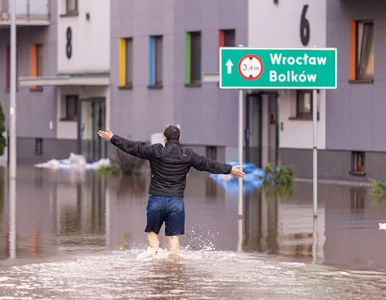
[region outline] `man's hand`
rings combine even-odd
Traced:
[[[109,142],[111,139],[113,135],[113,133],[108,129],[106,129],[106,131],[99,130],[98,133],[99,136],[104,140]]]
[[[245,174],[246,173],[242,172],[242,166],[239,165],[237,166],[232,167],[232,171],[231,172],[234,176],[239,178],[243,178]]]

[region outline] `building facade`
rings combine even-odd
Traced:
[[[79,152],[92,161],[107,156],[114,158],[115,148],[107,147],[96,135],[97,129],[108,127],[114,132],[136,141],[150,142],[152,133],[160,133],[167,124],[178,124],[182,131],[181,142],[214,159],[225,160],[237,158],[237,91],[221,90],[216,83],[203,82],[203,74],[218,72],[218,50],[220,46],[277,47],[336,47],[338,51],[338,86],[337,90],[319,91],[317,108],[313,108],[312,91],[279,90],[275,91],[245,90],[245,159],[262,167],[268,162],[294,165],[297,177],[311,177],[313,137],[312,116],[313,109],[318,110],[319,177],[350,180],[365,180],[369,177],[386,179],[382,171],[382,159],[386,151],[386,142],[382,134],[383,122],[383,62],[374,58],[380,55],[383,44],[382,33],[384,21],[378,12],[382,5],[375,1],[371,7],[359,0],[310,0],[306,3],[301,2],[234,0],[214,1],[180,1],[168,0],[151,3],[147,0],[118,0],[84,1],[68,0],[46,1],[44,7],[34,6],[25,0],[25,6],[18,5],[18,52],[17,65],[19,81],[17,113],[18,161],[27,163],[67,157],[70,152]],[[0,21],[0,33],[4,36],[0,45],[0,55],[4,64],[0,79],[4,88],[0,93],[8,127],[9,91],[9,20],[3,12]],[[41,17],[25,19],[27,12]],[[6,12],[8,8],[4,5],[1,11]]]
[[[386,30],[386,20],[381,12],[385,7],[385,3],[373,0],[365,1],[349,1],[345,0],[335,1],[328,0],[327,29],[327,46],[334,45],[338,50],[338,90],[327,92],[326,152],[321,155],[327,165],[325,169],[321,169],[321,176],[349,180],[366,180],[372,178],[380,180],[386,180],[385,166],[386,150],[386,137],[383,130],[386,126],[384,96],[386,89],[386,63],[383,58],[383,50],[386,44],[386,40],[383,34]]]
[[[204,1],[159,1],[151,6],[149,1],[102,0],[96,6],[95,1],[57,0],[50,12],[50,21],[55,25],[46,27],[52,34],[50,41],[56,45],[47,55],[51,59],[50,70],[41,74],[29,73],[19,74],[20,91],[31,94],[31,87],[37,87],[39,100],[50,103],[51,114],[44,113],[47,125],[41,121],[36,123],[51,135],[47,136],[29,133],[25,138],[31,143],[39,140],[42,155],[37,155],[18,143],[18,162],[37,162],[55,158],[65,158],[72,152],[82,153],[88,160],[94,160],[107,156],[115,158],[115,150],[111,146],[108,155],[106,144],[96,135],[97,129],[108,127],[115,132],[136,141],[150,142],[152,133],[160,133],[169,124],[177,124],[181,127],[183,143],[212,158],[223,160],[238,154],[233,151],[237,143],[237,92],[220,90],[217,84],[210,84],[202,82],[202,73],[218,71],[218,47],[223,46],[233,46],[247,43],[247,0],[237,2],[230,0],[219,3],[213,2],[209,5]],[[47,91],[51,91],[51,95],[41,96]],[[18,93],[18,99],[26,98]]]
[[[56,4],[52,1],[40,1],[24,0],[16,2],[17,44],[17,76],[38,76],[42,74],[53,74],[56,62],[55,56],[51,55],[56,49],[55,35],[56,19],[52,17],[52,13],[56,11]],[[44,156],[41,152],[41,139],[46,140],[46,144],[49,148],[56,135],[51,125],[55,116],[56,104],[51,100],[55,95],[55,90],[51,88],[41,89],[34,87],[27,89],[17,87],[17,96],[18,100],[16,109],[17,123],[17,138],[18,150],[17,155],[19,160],[27,161],[36,156]],[[5,115],[6,128],[9,128],[10,66],[10,9],[8,1],[0,1],[0,57],[2,72],[0,72],[0,99]],[[7,159],[7,152],[2,159],[4,164]]]
[[[181,142],[212,158],[225,159],[226,146],[237,146],[237,91],[222,91],[216,83],[203,83],[202,73],[218,71],[218,46],[233,46],[246,43],[248,30],[247,18],[248,4],[246,0],[235,1],[231,0],[215,1],[176,1],[170,0],[153,2],[141,0],[128,1],[124,0],[113,0],[112,6],[111,89],[111,131],[137,141],[150,141],[151,134],[161,132],[169,124],[178,124],[181,128]]]
[[[109,123],[110,92],[109,88],[110,80],[110,1],[106,0],[98,1],[98,5],[93,1],[62,0],[52,1],[46,1],[50,3],[50,17],[51,23],[45,31],[50,33],[47,44],[51,43],[53,47],[43,46],[45,58],[43,72],[39,73],[19,74],[20,91],[27,93],[37,92],[35,103],[29,98],[30,94],[25,95],[18,92],[18,103],[28,101],[32,104],[21,114],[19,110],[22,105],[18,104],[19,119],[17,124],[18,128],[25,128],[36,132],[27,132],[29,146],[19,141],[24,135],[18,132],[18,161],[24,163],[42,162],[54,158],[60,159],[68,157],[71,152],[83,154],[88,160],[95,160],[106,156],[106,144],[96,135],[98,128],[105,128]],[[39,151],[29,151],[34,140],[39,140]],[[31,123],[28,118],[28,111],[32,111],[39,118]],[[31,55],[31,66],[33,64]]]
[[[366,181],[370,178],[381,180],[386,180],[386,175],[384,171],[386,153],[386,139],[383,133],[385,125],[384,112],[386,108],[383,98],[385,91],[385,79],[386,65],[382,58],[385,41],[383,34],[385,27],[385,21],[381,13],[385,5],[377,1],[366,1],[328,0],[319,2],[319,11],[324,11],[325,20],[318,25],[326,32],[320,35],[325,40],[324,46],[337,48],[338,58],[338,86],[336,90],[321,91],[321,96],[319,104],[318,139],[318,174],[320,178],[354,181]],[[281,139],[294,140],[300,147],[289,147],[289,143],[281,144],[281,159],[283,164],[294,164],[297,177],[312,178],[312,122],[299,122],[299,128],[289,135],[281,136]],[[286,120],[285,116],[281,114],[281,122],[292,122]],[[309,141],[307,147],[302,147],[305,140]],[[310,14],[313,7],[310,3],[308,10]]]
[[[279,90],[275,91],[249,90],[246,94],[246,159],[262,167],[268,162],[274,164],[294,164],[297,170],[297,162],[293,160],[294,153],[306,152],[311,153],[313,138],[312,113],[312,91],[296,90]],[[302,1],[249,1],[248,8],[248,46],[258,48],[311,48],[315,46],[321,48],[326,46],[326,0],[311,0],[306,3]],[[318,146],[321,150],[325,148],[325,129],[326,111],[325,91],[319,94]],[[300,28],[304,22],[308,22],[308,27]],[[259,14],[259,18],[255,17],[258,12],[264,12]]]

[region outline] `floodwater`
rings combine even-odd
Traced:
[[[50,171],[22,165],[18,170],[15,199],[11,201],[9,188],[4,175],[5,170],[0,169],[0,299],[281,299],[386,299],[386,230],[379,230],[379,223],[386,223],[386,204],[373,198],[365,187],[319,184],[318,220],[314,222],[312,216],[312,184],[297,182],[292,197],[269,197],[256,191],[244,198],[244,219],[238,220],[238,197],[226,192],[204,173],[193,172],[189,175],[186,193],[186,234],[182,239],[182,258],[169,258],[165,254],[155,259],[136,259],[146,248],[144,229],[148,176],[128,178],[111,177],[102,178],[91,172]],[[161,247],[166,247],[165,238],[161,233]]]

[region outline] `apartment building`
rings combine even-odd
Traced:
[[[39,61],[35,62],[32,58],[32,54],[25,59],[27,63],[31,65],[31,72],[26,75],[25,66],[19,67],[25,73],[19,74],[18,113],[18,161],[28,163],[47,160],[53,158],[67,158],[71,152],[83,154],[88,160],[95,160],[106,156],[106,144],[96,135],[98,128],[104,128],[109,124],[110,90],[110,11],[111,3],[107,0],[81,0],[61,0],[47,1],[50,5],[49,15],[51,24],[44,30],[47,35],[46,45],[43,42],[43,67],[39,67]],[[39,53],[39,48],[30,48],[31,53]],[[33,121],[28,118],[29,114],[37,115]],[[22,39],[18,28],[18,38]],[[26,101],[30,106],[24,106]],[[25,133],[20,129],[25,128]]]
[[[337,90],[320,91],[318,130],[319,165],[318,172],[320,178],[356,181],[366,181],[370,178],[386,180],[386,173],[384,172],[386,152],[386,137],[384,133],[386,107],[384,103],[386,64],[383,58],[383,49],[386,42],[383,36],[386,22],[381,12],[386,5],[378,1],[371,0],[367,1],[327,0],[308,4],[307,16],[311,27],[311,40],[318,30],[323,30],[320,34],[321,42],[310,42],[310,45],[333,47],[337,48],[338,58],[338,86]],[[302,114],[306,113],[308,120],[294,121],[287,119],[285,112],[285,106],[280,97],[280,127],[284,124],[284,128],[281,132],[280,141],[281,160],[283,164],[294,164],[297,177],[312,177],[312,123],[310,119],[313,110],[312,103],[312,96],[310,93],[308,103],[308,110],[302,109]],[[288,123],[299,124],[290,130]],[[312,12],[318,12],[318,16],[311,16]],[[315,22],[315,18],[320,18],[320,23]],[[297,15],[300,23],[300,11]]]
[[[203,73],[218,73],[218,47],[223,46],[276,47],[336,47],[338,51],[338,90],[320,91],[318,95],[318,107],[314,109],[311,91],[305,90],[245,90],[245,159],[261,166],[268,162],[294,165],[297,177],[312,177],[312,111],[318,109],[318,122],[319,176],[323,178],[366,180],[370,177],[384,179],[382,158],[386,150],[386,142],[383,136],[383,60],[375,58],[381,55],[383,20],[379,13],[383,4],[369,0],[370,6],[359,0],[310,0],[306,3],[301,2],[234,0],[214,1],[184,1],[114,0],[110,1],[74,0],[41,1],[37,4],[31,0],[18,1],[18,49],[17,68],[19,80],[17,114],[18,162],[33,162],[66,157],[72,152],[78,152],[93,160],[106,156],[115,157],[115,150],[101,141],[95,133],[98,128],[110,127],[113,132],[137,141],[150,142],[151,133],[160,133],[167,124],[179,124],[182,131],[181,142],[214,159],[225,160],[237,158],[237,91],[221,90],[217,83],[203,82]],[[0,44],[4,72],[0,74],[0,82],[3,86],[1,101],[7,114],[9,106],[9,25],[7,1],[1,1],[0,34],[5,35]]]
[[[302,155],[299,155],[299,161],[294,160],[294,154],[305,152],[307,157],[311,154],[313,140],[312,105],[312,90],[249,90],[245,92],[246,98],[245,112],[246,118],[246,159],[255,163],[260,166],[264,166],[268,162],[275,164],[281,163],[286,164],[294,164],[296,172],[298,166],[303,164]],[[326,0],[311,0],[306,2],[295,0],[297,1],[249,1],[248,12],[248,46],[258,48],[299,48],[326,47]],[[323,150],[325,146],[326,99],[325,92],[321,90],[319,97],[318,113],[319,117],[317,125],[318,129],[318,147]],[[312,177],[312,164],[304,167],[310,167]],[[259,14],[259,18],[255,17],[258,12],[265,12]]]
[[[326,151],[321,154],[321,176],[333,178],[366,181],[370,178],[386,181],[386,175],[384,171],[386,164],[386,137],[384,130],[386,123],[385,115],[386,109],[384,97],[386,90],[386,64],[383,53],[386,43],[384,35],[386,28],[386,21],[382,13],[385,8],[385,3],[373,0],[365,1],[349,1],[345,0],[335,1],[327,0],[327,45],[337,47],[338,51],[338,89],[327,93],[326,114]]]
[[[29,18],[30,26],[22,26],[18,23],[18,49],[17,135],[18,163],[42,162],[52,158],[66,158],[71,151],[83,154],[89,161],[108,156],[115,157],[113,148],[107,154],[107,146],[96,134],[98,128],[110,127],[113,131],[136,141],[149,142],[151,134],[161,132],[167,124],[179,124],[182,130],[182,143],[196,148],[198,152],[215,159],[225,159],[228,150],[231,154],[237,143],[237,93],[233,91],[223,91],[215,85],[202,82],[202,73],[218,69],[218,47],[247,43],[247,0],[237,2],[230,0],[207,3],[203,1],[158,1],[150,5],[149,1],[101,0],[97,2],[90,0],[46,0],[44,23],[38,23]],[[8,112],[9,98],[5,87],[4,108]],[[32,2],[26,1],[26,11],[33,12]],[[4,33],[9,41],[9,20],[8,29]],[[9,81],[3,78],[4,86]]]
[[[17,76],[40,76],[44,74],[53,74],[55,67],[55,56],[49,55],[56,49],[55,36],[56,19],[51,16],[56,10],[56,4],[48,0],[44,1],[20,0],[16,4],[17,46]],[[50,122],[55,115],[56,104],[52,100],[55,94],[55,90],[51,88],[40,89],[34,86],[29,89],[17,87],[17,127],[18,159],[27,161],[36,155],[44,155],[41,151],[41,143],[43,139],[47,141],[48,146],[56,134],[50,128]],[[0,73],[0,100],[3,107],[6,119],[6,128],[9,128],[10,66],[10,1],[0,1],[0,58],[2,71]]]
[[[182,132],[181,142],[196,149],[200,153],[215,159],[225,159],[227,146],[237,146],[237,91],[222,91],[217,85],[203,82],[201,73],[218,71],[218,46],[234,46],[240,44],[246,44],[248,31],[247,24],[248,1],[244,0],[236,1],[232,0],[212,1],[186,1],[112,0],[112,19],[111,75],[111,130],[132,140],[148,142],[152,133],[160,133],[169,124],[179,124]],[[112,148],[110,154],[115,155]]]

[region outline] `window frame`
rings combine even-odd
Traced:
[[[364,151],[352,151],[351,154],[351,170],[349,173],[349,174],[359,176],[365,176],[366,172],[366,152]],[[360,163],[360,159],[362,156],[362,166]]]
[[[163,35],[154,35],[149,37],[149,83],[148,88],[154,88],[158,89],[163,88],[164,72],[164,42]]]
[[[189,73],[190,79],[188,85],[193,85],[198,86],[201,84],[202,78],[201,74],[202,68],[202,32],[200,31],[194,31],[192,32],[188,32],[190,41],[189,58],[190,75]],[[193,42],[193,37],[199,37],[200,44],[199,47],[200,51],[199,56],[199,62],[195,64],[194,56],[193,54],[195,47],[195,46]],[[196,72],[198,68],[199,78],[195,78],[194,73],[197,73]]]
[[[66,15],[77,15],[78,13],[78,0],[65,0]],[[74,4],[75,8],[73,9],[69,9],[70,4],[69,6],[70,1],[74,1]]]
[[[312,119],[313,115],[313,108],[314,110],[313,103],[313,91],[311,90],[297,90],[296,93],[296,118],[303,119]],[[309,94],[311,103],[310,104],[310,112],[304,112],[300,111],[300,107],[299,103],[301,99],[300,98],[300,97],[305,94]]]
[[[235,47],[236,45],[236,29],[221,29],[219,33],[219,47]],[[233,34],[233,44],[228,44],[226,43],[228,34]]]
[[[41,138],[36,138],[35,141],[35,155],[40,156],[44,155],[43,154],[43,139]]]
[[[11,52],[10,45],[7,45],[6,48],[6,87],[5,87],[7,92],[8,91],[10,90],[11,74]],[[18,88],[18,79],[17,81],[18,75],[18,57],[19,55],[18,50],[18,46],[16,49],[16,85]]]
[[[156,86],[162,86],[163,84],[163,36],[161,35],[159,36],[155,36],[154,39],[154,81]],[[157,74],[161,74],[161,78],[157,78]],[[157,44],[157,41],[160,41],[160,45]],[[160,71],[159,72],[158,67],[160,67]],[[159,58],[161,59],[157,59],[157,57]],[[160,51],[160,53],[157,52]],[[159,80],[156,79],[161,79]]]
[[[44,45],[40,43],[35,43],[30,45],[30,76],[33,77],[43,76],[44,70]],[[40,86],[31,85],[30,87],[30,91],[33,91],[42,92],[44,87]],[[41,54],[41,57],[39,57],[39,54]]]
[[[78,106],[79,96],[75,94],[67,94],[69,95],[65,95],[64,102],[64,108],[65,114],[63,119],[61,120],[72,121],[77,121],[78,117]],[[74,111],[72,112],[69,111],[69,106],[70,108],[69,101],[75,100],[74,101]]]
[[[216,161],[217,159],[217,147],[215,146],[207,146],[206,149],[206,157],[209,159]]]
[[[36,44],[35,60],[36,68],[36,76],[43,76],[44,72],[44,64],[43,66],[44,60],[44,49],[42,44]]]
[[[365,172],[365,152],[361,151],[358,151],[354,153],[354,160],[355,158],[354,165],[354,171],[357,172]],[[362,161],[362,164],[359,162]]]
[[[373,57],[374,55],[374,21],[372,20],[358,20],[356,21],[355,22],[355,54],[355,79],[358,80],[372,80],[374,77],[374,70],[372,74],[365,74],[360,73],[361,57],[359,57],[359,41],[362,40],[361,51],[363,51],[364,42],[363,41],[365,38],[365,25],[370,24],[371,24],[371,34],[369,38],[369,42],[370,44],[366,46],[369,47],[367,50],[373,49]],[[359,27],[362,23],[363,25],[363,34],[361,38],[359,35]],[[368,63],[369,63],[371,51],[368,56],[366,58],[366,67]],[[373,64],[373,69],[374,69],[374,65]]]
[[[134,48],[133,43],[134,45],[133,40],[135,40],[131,37],[124,38],[125,42],[125,54],[124,52],[125,58],[125,63],[124,68],[125,72],[124,75],[125,79],[124,82],[124,86],[129,87],[133,86],[133,73],[134,75],[133,68],[134,59],[133,50]],[[128,61],[128,51],[129,47],[131,51],[130,56],[130,61]],[[129,81],[128,77],[131,77]]]

